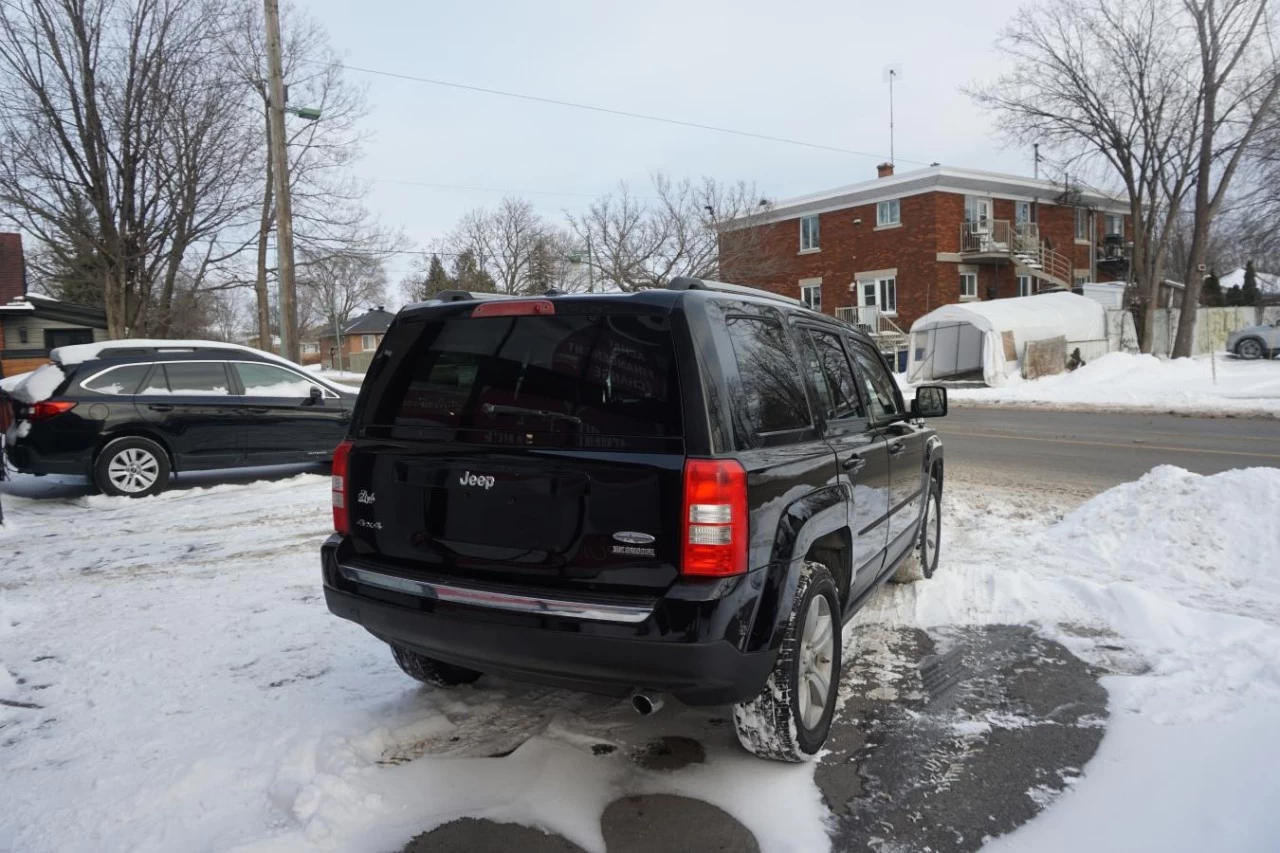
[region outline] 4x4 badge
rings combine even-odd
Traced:
[[[636,545],[643,545],[652,543],[656,540],[654,536],[646,533],[630,531],[621,531],[613,533],[613,538],[619,542]]]

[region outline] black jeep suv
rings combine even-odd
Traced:
[[[12,420],[3,448],[11,463],[22,473],[87,475],[106,494],[140,497],[163,491],[173,472],[329,460],[346,432],[357,394],[309,374],[291,362],[249,348],[213,342],[120,341],[60,347],[51,353],[51,363],[37,369],[0,398],[0,420]]]
[[[817,753],[828,733],[840,676],[842,626],[884,579],[929,577],[938,560],[943,462],[941,441],[918,418],[946,414],[945,389],[923,386],[908,409],[876,346],[861,332],[792,300],[749,288],[680,277],[665,289],[625,294],[495,298],[454,291],[402,310],[386,335],[362,388],[348,438],[334,455],[333,535],[322,548],[323,579],[328,608],[390,644],[396,661],[410,676],[438,686],[472,682],[485,672],[600,692],[632,693],[638,711],[653,710],[666,692],[688,704],[732,704],[740,742],[759,756],[795,761]]]

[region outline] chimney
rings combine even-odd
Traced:
[[[890,162],[885,162],[877,165],[877,170],[878,178],[884,178],[893,176],[894,172],[894,164]]]

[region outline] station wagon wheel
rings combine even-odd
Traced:
[[[128,437],[115,440],[106,445],[99,454],[94,466],[94,482],[103,493],[117,496],[142,497],[158,493],[166,487],[170,476],[170,464],[164,448],[154,441],[141,437]]]
[[[1264,353],[1264,349],[1262,343],[1258,338],[1246,338],[1238,343],[1236,349],[1237,354],[1240,358],[1250,360],[1258,359],[1262,357]]]

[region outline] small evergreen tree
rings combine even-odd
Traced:
[[[1251,306],[1260,304],[1260,295],[1257,280],[1257,274],[1253,261],[1249,260],[1246,264],[1244,278],[1243,288],[1241,294],[1241,305]]]
[[[1223,300],[1224,305],[1230,307],[1240,306],[1246,304],[1243,296],[1241,287],[1238,284],[1230,288],[1225,292]]]
[[[1205,279],[1202,287],[1200,305],[1208,307],[1217,307],[1223,305],[1223,295],[1219,279],[1215,271],[1211,271]]]
[[[428,271],[423,283],[423,298],[428,299],[443,291],[453,288],[454,284],[452,278],[448,275],[438,254],[432,254]]]
[[[491,275],[480,267],[473,252],[467,250],[455,257],[453,265],[453,287],[470,292],[492,293],[496,291],[495,282]]]

